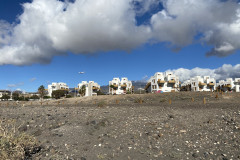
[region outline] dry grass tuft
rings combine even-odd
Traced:
[[[135,104],[136,103],[142,104],[144,101],[141,97],[140,98],[136,98],[135,100]]]
[[[104,101],[101,101],[96,105],[101,108],[107,105],[108,104]]]
[[[6,121],[0,120],[0,159],[25,159],[29,159],[33,156],[32,155],[37,153],[40,152],[41,148],[38,143],[36,139],[32,136],[28,135],[24,133],[19,133],[16,129],[15,122],[14,120],[10,120]]]

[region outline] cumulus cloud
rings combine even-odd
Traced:
[[[29,65],[35,63],[49,63],[54,56],[66,54],[68,51],[78,54],[87,54],[117,50],[129,51],[152,40],[158,43],[165,42],[170,42],[174,48],[180,48],[188,45],[197,40],[214,47],[206,54],[209,56],[226,56],[233,53],[240,48],[240,43],[239,39],[240,33],[240,6],[237,1],[203,0],[200,1],[192,0],[122,0],[118,1],[114,0],[75,0],[74,2],[53,0],[33,0],[32,2],[23,4],[23,12],[18,18],[19,23],[13,24],[0,20],[0,65],[8,64],[19,65]],[[152,16],[149,24],[137,25],[136,17],[150,11],[157,4],[161,1],[163,5],[163,9]]]
[[[169,70],[167,71],[171,71],[179,77],[180,81],[184,81],[196,76],[210,76],[216,79],[217,80],[223,80],[227,78],[240,78],[240,64],[233,66],[229,64],[224,64],[223,66],[215,69],[201,68],[197,68],[189,69],[181,68],[173,70]]]
[[[0,60],[0,64],[28,65],[34,63],[49,63],[53,56],[63,54],[67,51],[70,51],[74,53],[92,53],[100,51],[121,50],[129,51],[146,42],[149,36],[150,30],[148,26],[135,26],[135,13],[130,4],[130,0],[123,0],[119,1],[111,0],[99,0],[95,1],[87,0],[77,0],[73,3],[54,0],[33,0],[33,2],[23,4],[24,13],[18,17],[20,22],[11,29],[11,38],[9,39],[4,38],[4,42],[1,38],[1,44],[9,44],[2,47],[0,50],[1,55]],[[10,25],[4,22],[2,26],[8,26]],[[8,34],[4,31],[3,37]]]
[[[183,47],[187,45],[191,44],[196,36],[201,36],[200,40],[204,43],[208,45],[213,46],[212,50],[207,53],[207,56],[226,56],[233,53],[240,48],[240,41],[237,39],[240,35],[240,5],[235,1],[206,0],[197,1],[195,0],[167,0],[163,1],[164,9],[156,14],[152,16],[151,21],[155,38],[162,42],[166,41],[171,42],[173,46],[178,47]]]

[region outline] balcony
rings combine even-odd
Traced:
[[[173,84],[177,83],[176,82],[175,80],[169,80],[168,83]]]
[[[148,82],[146,86],[145,85],[145,90],[146,90],[150,87],[151,83],[152,82]]]
[[[230,84],[226,84],[222,86],[225,88],[232,88],[232,85]]]
[[[158,79],[158,83],[161,84],[165,83],[165,81],[160,79]]]
[[[112,88],[118,88],[118,85],[116,84],[114,84],[109,86]]]
[[[205,83],[199,82],[199,86],[205,86],[207,84]]]
[[[99,88],[95,86],[93,86],[92,89],[94,90],[98,90]]]
[[[126,84],[122,84],[121,87],[122,88],[126,88],[128,86]]]
[[[209,83],[208,86],[214,86],[216,84],[214,83]]]
[[[68,91],[70,90],[67,88],[62,88],[59,90]]]

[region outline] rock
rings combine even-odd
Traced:
[[[204,152],[204,156],[206,159],[209,155],[209,153],[208,152]]]
[[[80,160],[86,160],[86,158],[85,157],[81,157]]]
[[[40,136],[42,133],[42,131],[38,129],[37,131],[32,134],[35,136]]]
[[[24,125],[19,128],[18,129],[19,132],[26,132],[28,128],[27,129],[27,125]]]
[[[174,119],[175,118],[174,115],[169,115],[170,120],[171,119]]]
[[[96,121],[95,120],[93,121],[89,122],[94,125],[96,125]]]
[[[197,158],[198,156],[198,154],[197,153],[194,153],[193,152],[192,157]]]
[[[179,132],[182,133],[186,133],[188,131],[184,130],[180,130]]]

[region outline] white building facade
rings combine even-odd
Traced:
[[[235,88],[235,84],[237,84],[239,83],[235,83],[233,79],[232,78],[228,78],[225,80],[220,80],[218,84],[217,82],[217,89],[223,91],[224,92],[233,91]],[[235,79],[238,80],[238,78]]]
[[[80,90],[84,85],[85,87],[85,95],[83,96],[97,96],[97,93],[100,89],[100,85],[97,83],[93,81],[88,81],[90,82],[84,81],[81,82],[83,83],[79,83],[78,86],[78,90]]]
[[[234,84],[235,86],[235,90],[236,92],[240,92],[240,78],[235,78]]]
[[[123,79],[122,77],[120,81],[120,78],[113,78],[113,80],[111,81],[109,81],[109,94],[114,95],[125,94],[134,92],[133,91],[133,89],[132,82],[125,77],[123,77]]]
[[[171,72],[167,72],[163,73],[161,72],[157,72],[149,79],[147,84],[145,88],[146,91],[147,89],[147,92],[155,93],[160,92],[158,93],[165,92],[176,92],[180,91],[179,84],[179,77],[178,77]]]
[[[201,77],[202,76],[197,76],[195,77],[190,79],[191,91],[212,91],[216,90],[216,81],[215,79],[210,77],[211,76],[207,76]]]
[[[52,84],[48,85],[48,96],[52,96],[52,92],[56,90],[64,90],[68,91],[69,89],[68,85],[66,83],[60,82],[59,83],[53,82]]]

